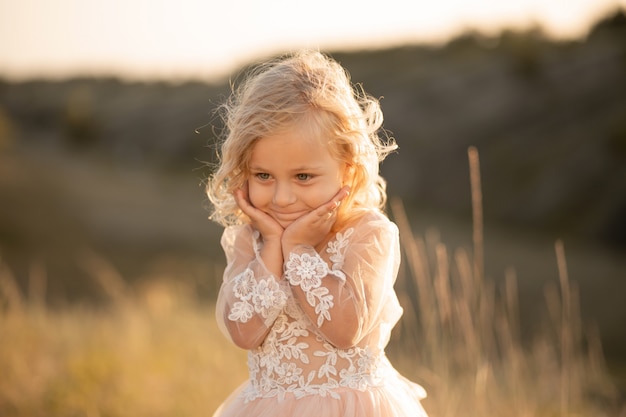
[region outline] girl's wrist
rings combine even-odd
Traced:
[[[315,252],[317,253],[316,249],[312,245],[301,243],[292,243],[294,244],[283,243],[282,248],[283,260],[288,260],[291,253],[295,253],[298,254]]]
[[[294,241],[291,240],[287,238],[287,240],[284,235],[281,241],[281,246],[283,254],[284,259],[287,259],[289,254],[293,251],[296,246],[301,245],[302,245],[302,243]]]
[[[282,279],[283,271],[283,265],[284,261],[283,254],[281,249],[280,242],[270,241],[264,241],[263,246],[260,252],[260,257],[268,270],[278,279]]]
[[[286,230],[281,237],[281,244],[284,252],[290,252],[293,247],[301,245],[306,246],[310,246],[314,247],[316,245],[306,236],[301,235],[303,234],[297,235],[291,230]]]

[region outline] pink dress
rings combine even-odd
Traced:
[[[296,247],[284,264],[284,277],[277,277],[268,271],[259,256],[262,242],[258,233],[249,225],[226,227],[221,241],[227,260],[223,283],[218,297],[217,312],[218,323],[226,336],[249,348],[248,356],[249,379],[228,398],[215,412],[214,417],[427,417],[420,402],[425,396],[424,389],[399,374],[389,362],[384,352],[392,329],[403,313],[393,288],[400,261],[398,229],[387,217],[375,211],[369,211],[335,234],[319,252],[309,246]]]

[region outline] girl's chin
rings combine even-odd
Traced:
[[[273,213],[268,213],[272,218],[284,228],[288,227],[290,225],[303,216],[309,212],[307,211],[300,212],[287,214]]]

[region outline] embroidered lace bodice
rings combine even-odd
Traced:
[[[229,227],[224,232],[221,243],[228,259],[217,303],[218,324],[229,339],[236,333],[239,341],[244,338],[244,345],[250,347],[248,358],[250,382],[241,394],[248,401],[261,397],[284,397],[288,392],[298,397],[313,394],[337,397],[335,390],[344,387],[361,390],[381,385],[387,376],[396,374],[384,354],[391,330],[403,313],[393,288],[400,261],[397,227],[384,216],[376,212],[368,212],[334,235],[320,252],[311,247],[302,245],[295,248],[284,262],[284,275],[277,278],[265,267],[259,255],[263,243],[258,233],[249,225]]]

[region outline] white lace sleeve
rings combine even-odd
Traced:
[[[253,344],[260,341],[286,304],[287,296],[284,286],[281,286],[279,281],[265,266],[259,256],[258,236],[250,226],[238,226],[225,229],[221,242],[227,261],[223,280],[218,297],[216,308],[218,321],[223,332],[231,339],[248,340],[244,345]]]
[[[238,321],[244,323],[248,322],[255,313],[260,315],[264,319],[264,323],[268,326],[275,320],[280,310],[285,304],[287,298],[285,294],[280,288],[274,277],[270,276],[266,279],[257,280],[252,269],[248,268],[242,273],[236,276],[233,280],[233,292],[235,299],[227,318],[232,321]]]

